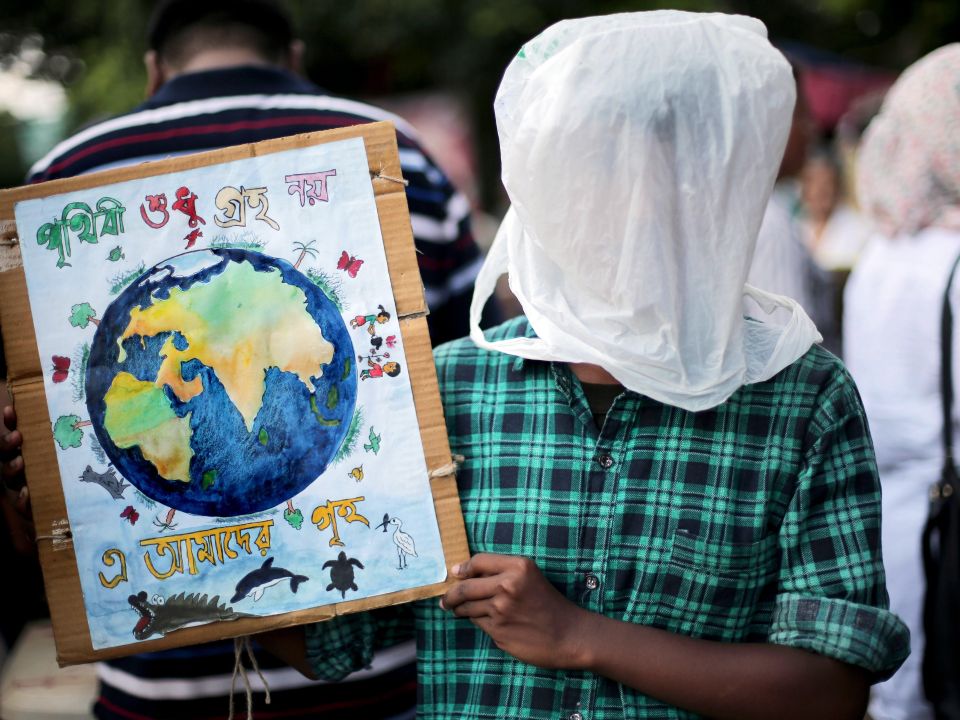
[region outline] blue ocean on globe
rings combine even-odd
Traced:
[[[159,263],[126,288],[105,311],[92,343],[86,378],[86,403],[98,441],[119,472],[145,495],[169,507],[195,515],[229,517],[252,514],[281,505],[315,481],[333,460],[350,428],[355,408],[358,382],[351,339],[338,309],[322,290],[286,261],[249,251],[234,249],[214,249],[185,253]],[[211,308],[210,315],[230,317],[230,327],[243,328],[249,317],[251,332],[262,326],[264,313],[274,311],[256,291],[238,287],[234,277],[250,278],[252,272],[269,274],[253,277],[295,299],[276,312],[277,325],[294,316],[312,330],[298,336],[319,346],[332,345],[332,357],[308,372],[296,372],[266,363],[255,372],[264,385],[255,416],[244,417],[215,368],[196,358],[177,363],[173,384],[202,389],[187,399],[168,383],[170,357],[191,354],[189,337],[202,338],[196,327],[165,327],[161,332],[129,335],[133,315],[138,317],[175,296],[177,313],[187,304],[196,317],[197,307]],[[231,362],[252,352],[300,352],[281,347],[295,342],[279,343],[272,329],[244,341]],[[121,438],[110,415],[116,398],[122,399],[124,428],[134,428]],[[159,474],[157,454],[174,465],[179,458],[181,477],[174,480]],[[239,298],[235,308],[210,305],[211,287],[221,287],[224,299]],[[187,455],[174,453],[169,437],[188,438]],[[190,298],[203,296],[205,304],[190,304]],[[123,393],[132,387],[138,394]]]

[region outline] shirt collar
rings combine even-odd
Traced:
[[[162,86],[154,95],[141,105],[139,109],[146,109],[205,98],[260,94],[315,94],[322,91],[314,84],[284,69],[273,66],[242,66],[238,67],[193,72],[176,76]]]
[[[522,336],[529,338],[533,338],[537,337],[536,333],[529,321],[524,320],[522,331]],[[512,367],[513,371],[521,371],[527,361],[524,357],[517,356],[514,361]],[[529,361],[533,363],[538,361]]]

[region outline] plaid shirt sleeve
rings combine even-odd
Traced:
[[[339,616],[328,621],[305,626],[306,653],[307,659],[319,679],[332,682],[339,681],[351,673],[369,666],[376,650],[384,649],[413,638],[413,614],[411,604],[381,608],[376,610]]]
[[[809,445],[792,499],[784,517],[779,536],[781,563],[778,592],[768,636],[770,642],[806,649],[868,669],[877,681],[891,676],[909,654],[909,633],[904,624],[890,612],[880,549],[880,489],[874,454],[861,402],[851,377],[844,371],[837,373],[825,389],[808,432]]]

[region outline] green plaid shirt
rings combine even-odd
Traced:
[[[618,397],[598,430],[578,379],[562,364],[531,361],[478,349],[468,338],[437,348],[436,358],[451,447],[466,458],[457,480],[471,551],[528,556],[567,598],[597,613],[694,637],[730,642],[759,641],[803,648],[866,668],[878,679],[890,675],[909,653],[906,627],[888,611],[880,549],[880,495],[874,455],[858,393],[839,360],[817,347],[769,381],[740,388],[724,405],[694,414],[627,391]],[[568,718],[688,718],[697,717],[591,673],[545,670],[514,660],[471,623],[440,610],[435,599],[411,606],[418,642],[419,716],[427,718]],[[370,615],[348,616],[308,631],[308,654],[323,677],[338,677],[369,661],[374,647],[392,643],[404,629],[393,609],[379,612],[379,624]],[[494,330],[497,339],[532,333],[526,321],[518,318]]]

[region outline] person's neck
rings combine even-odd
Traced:
[[[601,366],[585,363],[569,363],[570,369],[579,380],[584,383],[614,385],[620,385],[622,384]]]
[[[224,48],[211,48],[194,55],[182,65],[169,73],[169,78],[189,73],[246,66],[272,67],[276,65],[267,60],[257,53],[246,48],[222,47]]]

